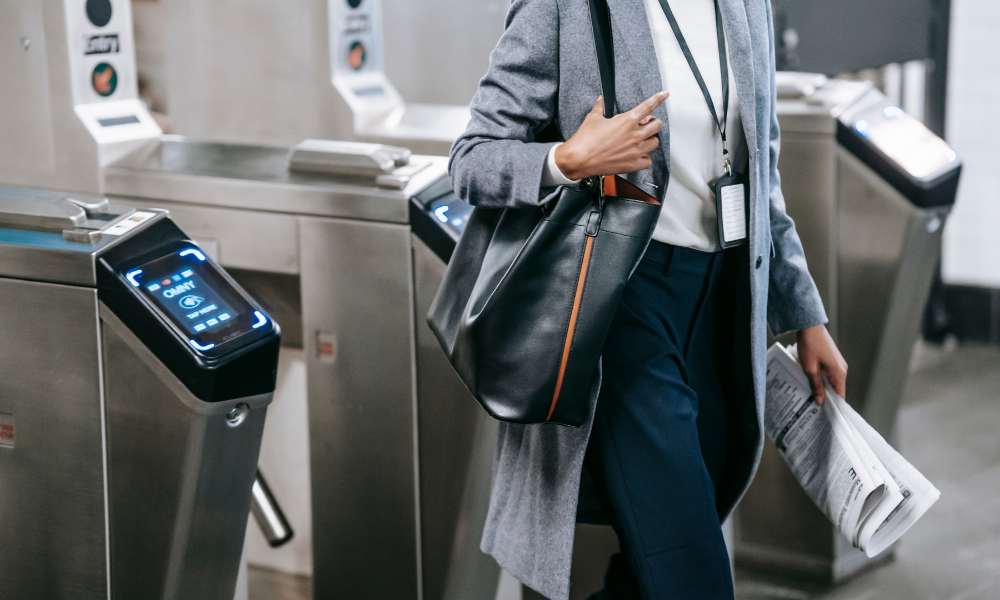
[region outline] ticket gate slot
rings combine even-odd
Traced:
[[[0,187],[0,340],[0,415],[15,425],[16,443],[0,451],[0,518],[4,523],[0,553],[3,598],[130,598],[233,597],[265,414],[273,393],[280,331],[263,310],[159,209],[135,210],[98,198]]]

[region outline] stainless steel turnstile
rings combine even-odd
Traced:
[[[796,73],[778,73],[778,114],[782,135],[779,167],[787,209],[800,234],[810,269],[831,319],[828,327],[850,366],[846,399],[887,439],[892,439],[912,349],[918,337],[920,321],[938,259],[944,221],[954,201],[960,169],[958,157],[946,143],[895,106],[867,82],[827,81],[824,76]],[[766,570],[798,574],[837,582],[874,563],[839,535],[801,489],[769,440],[756,479],[737,511],[736,542],[737,562]],[[874,561],[892,557],[891,549]]]
[[[104,198],[0,187],[0,599],[233,598],[266,410],[274,388],[279,332],[263,310],[181,232],[164,211],[111,206]]]
[[[314,584],[315,598],[493,599],[500,568],[477,549],[487,509],[497,426],[476,403],[452,369],[424,320],[452,249],[471,209],[455,198],[446,177],[445,158],[413,156],[407,165],[338,175],[290,170],[288,148],[198,143],[166,138],[157,148],[128,157],[105,171],[108,194],[135,204],[169,208],[173,219],[218,254],[220,263],[269,307],[283,328],[287,345],[303,347],[306,358],[312,495]]]

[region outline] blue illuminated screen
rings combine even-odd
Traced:
[[[221,327],[236,314],[235,310],[190,267],[186,267],[152,282],[147,277],[143,282],[143,286],[158,302],[185,330],[190,335]]]
[[[129,283],[147,298],[188,337],[188,342],[198,350],[206,350],[266,324],[266,318],[252,307],[206,258],[202,252],[193,248],[187,248],[131,269],[124,274]]]
[[[472,212],[472,206],[460,200],[451,193],[443,198],[438,199],[430,203],[428,209],[432,215],[445,229],[453,231],[457,236],[461,236],[470,217]]]
[[[935,176],[958,159],[957,153],[942,139],[929,130],[925,125],[896,106],[888,106],[877,112],[868,115],[854,124],[854,129],[915,178],[922,179]]]

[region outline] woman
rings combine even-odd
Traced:
[[[609,0],[614,40],[618,116],[604,119],[588,0],[513,0],[502,36],[472,104],[470,125],[452,148],[450,170],[457,195],[477,206],[518,207],[543,204],[554,197],[556,188],[594,175],[619,174],[663,203],[647,252],[628,282],[603,351],[602,369],[594,384],[591,421],[579,428],[501,424],[494,483],[481,549],[526,585],[555,600],[568,598],[569,571],[582,470],[594,478],[603,509],[618,534],[623,553],[612,560],[600,598],[685,599],[733,598],[731,576],[720,525],[750,484],[762,451],[766,324],[776,333],[798,330],[799,356],[812,381],[817,402],[823,401],[822,373],[842,395],[848,368],[824,327],[827,319],[793,223],[786,213],[777,170],[779,135],[775,110],[774,43],[769,0]],[[731,168],[745,174],[749,192],[748,234],[741,245],[721,250],[714,182]],[[554,126],[566,143],[542,143],[538,137]]]

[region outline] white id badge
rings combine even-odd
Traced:
[[[724,175],[717,180],[715,185],[717,213],[720,244],[722,248],[729,248],[747,243],[748,235],[748,213],[747,209],[748,197],[746,179],[742,174],[735,172],[731,175]]]

